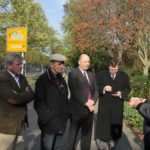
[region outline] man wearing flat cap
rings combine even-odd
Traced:
[[[50,58],[50,60],[53,60],[61,62],[65,62],[66,61],[66,57],[60,54],[52,54]]]
[[[64,64],[66,60],[66,57],[60,54],[52,54],[50,58],[50,61],[48,70],[40,76],[37,80],[35,84],[35,101],[34,105],[38,115],[38,123],[41,130],[41,150],[50,150],[55,149],[66,150],[67,140],[67,131],[66,129],[68,117],[67,107],[68,103],[68,98],[67,100],[68,94],[68,90],[67,85],[64,79],[61,74],[64,69]]]

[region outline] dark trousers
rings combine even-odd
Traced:
[[[148,133],[144,133],[144,150],[150,150],[150,132],[146,132]]]
[[[69,123],[68,122],[66,129],[63,134],[48,134],[44,132],[41,132],[41,150],[67,150],[68,136]]]
[[[76,149],[76,145],[77,137],[80,129],[81,133],[81,150],[90,150],[91,144],[92,127],[93,123],[93,113],[88,113],[87,115],[73,114],[72,115],[70,121],[69,135],[68,146],[67,150],[74,150]]]

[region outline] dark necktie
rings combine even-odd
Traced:
[[[90,85],[86,75],[86,72],[83,73],[83,74],[85,82],[88,86]]]
[[[86,85],[88,89],[88,94],[87,98],[90,99],[92,98],[92,92],[91,87],[86,75],[86,72],[84,72],[83,75],[85,82]]]

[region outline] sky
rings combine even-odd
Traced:
[[[63,35],[63,31],[61,31],[61,22],[64,15],[63,4],[65,4],[67,0],[34,0],[40,3],[43,8],[43,10],[44,10],[50,26],[54,28],[58,31],[58,34]]]

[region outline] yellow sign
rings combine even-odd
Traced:
[[[27,52],[27,44],[25,43],[7,43],[7,52]]]
[[[27,52],[27,28],[25,27],[17,27],[15,28],[8,28],[7,31],[7,52]]]

